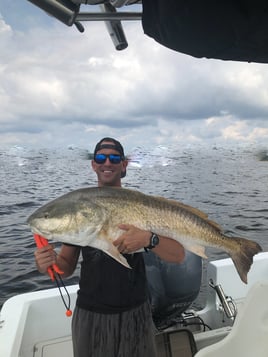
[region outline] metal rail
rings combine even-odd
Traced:
[[[78,21],[114,21],[119,20],[117,21],[123,20],[121,21],[136,20],[141,20],[142,16],[142,12],[118,12],[110,13],[87,12],[83,13],[78,13],[76,16],[75,20]]]

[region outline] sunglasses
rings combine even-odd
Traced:
[[[101,154],[96,154],[95,153],[94,160],[97,164],[103,164],[105,163],[107,158],[109,158],[110,163],[115,164],[119,164],[123,159],[123,157],[119,155],[115,154],[108,154],[110,155],[99,153]]]

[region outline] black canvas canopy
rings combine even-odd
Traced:
[[[142,0],[143,8],[142,21],[144,32],[161,44],[171,49],[199,58],[203,57],[216,59],[268,63],[268,0],[262,0],[147,0]]]

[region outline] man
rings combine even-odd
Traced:
[[[178,242],[164,237],[158,237],[151,232],[145,231],[131,225],[123,224],[118,227],[125,232],[113,243],[125,257],[132,269],[126,268],[101,251],[91,247],[80,247],[63,244],[58,255],[54,252],[52,245],[35,251],[36,264],[40,273],[46,273],[48,267],[55,262],[64,273],[64,277],[70,276],[74,272],[81,251],[83,259],[81,265],[80,287],[72,322],[72,330],[74,357],[151,357],[156,356],[154,337],[154,330],[148,298],[148,293],[144,262],[142,253],[133,253],[142,248],[151,249],[164,260],[180,263],[184,258],[184,249]],[[121,187],[121,179],[125,176],[128,163],[122,145],[116,140],[112,138],[104,138],[96,146],[92,163],[92,168],[96,172],[99,187],[108,186]]]

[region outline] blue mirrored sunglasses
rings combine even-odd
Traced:
[[[106,159],[109,158],[110,163],[115,164],[119,164],[123,159],[124,158],[120,155],[114,154],[108,154],[110,155],[99,153],[101,154],[95,154],[94,159],[95,162],[99,164],[101,164],[105,163]]]

